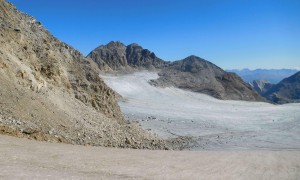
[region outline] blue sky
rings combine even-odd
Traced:
[[[179,60],[193,54],[208,60],[225,69],[240,68],[248,68],[252,69],[259,68],[293,68],[300,67],[300,0],[294,0],[126,0],[52,0],[33,0],[29,1],[19,0],[9,0],[22,11],[35,17],[55,36],[79,50],[85,55],[98,46],[116,40],[129,44],[134,42],[156,53],[157,56],[165,60]]]

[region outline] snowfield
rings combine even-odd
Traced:
[[[154,133],[162,138],[173,138],[181,136],[193,137],[193,142],[184,148],[197,150],[198,149],[249,149],[300,150],[300,104],[296,104],[274,105],[266,103],[224,100],[219,100],[204,94],[191,92],[172,87],[168,88],[162,88],[151,86],[148,82],[152,79],[157,79],[158,75],[154,72],[143,71],[132,74],[122,75],[100,75],[109,86],[125,98],[119,102],[120,107],[126,118],[137,121],[146,129]]]

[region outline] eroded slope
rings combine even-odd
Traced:
[[[83,57],[81,53],[52,36],[36,19],[18,11],[14,6],[4,0],[0,0],[0,82],[1,86],[0,91],[0,132],[4,134],[9,134],[24,137],[29,137],[41,140],[61,141],[69,143],[124,147],[145,148],[164,148],[161,142],[146,133],[136,125],[129,125],[125,123],[120,109],[115,100],[115,92],[111,89],[102,81],[98,75],[100,70],[94,62]]]

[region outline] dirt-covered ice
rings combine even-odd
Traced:
[[[194,141],[185,148],[191,149],[286,149],[291,150],[300,149],[300,104],[273,105],[268,103],[237,101],[229,101],[219,100],[203,94],[191,92],[172,87],[168,88],[160,88],[152,86],[147,82],[158,77],[157,73],[144,71],[120,76],[110,75],[101,75],[107,84],[126,99],[119,102],[122,111],[128,119],[139,121],[143,127],[163,138],[171,138],[181,136],[185,136],[192,137]]]

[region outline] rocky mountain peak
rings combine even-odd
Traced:
[[[138,44],[136,43],[132,43],[127,46],[134,47],[143,48]]]
[[[206,60],[195,55],[191,55],[182,60],[185,61],[204,61]]]
[[[191,91],[204,93],[212,96],[219,99],[247,100],[248,101],[264,101],[264,99],[258,94],[249,86],[240,79],[236,74],[232,73],[228,73],[223,70],[214,64],[202,58],[193,55],[186,58],[182,60],[176,61],[161,69],[159,79],[151,81],[152,85],[165,87],[168,86],[173,86]]]
[[[152,52],[135,43],[131,44],[127,46],[120,42],[111,42],[106,45],[100,46],[91,52],[87,57],[90,58],[97,63],[100,69],[104,71],[131,71],[135,69],[152,69],[160,67],[165,65],[166,63],[162,60],[156,57],[156,55]]]
[[[112,41],[110,42],[106,45],[106,47],[111,49],[114,48],[121,48],[126,46],[121,42],[119,41]]]
[[[185,58],[186,59],[181,60],[183,64],[194,65],[200,64],[204,64],[208,62],[204,59],[194,55],[192,55]]]
[[[219,71],[223,70],[210,62],[204,59],[194,55],[193,55],[179,61],[175,61],[173,64],[175,65],[174,68],[180,69],[180,70],[193,73],[196,73],[200,71],[206,70],[210,70],[214,69],[215,71]]]

